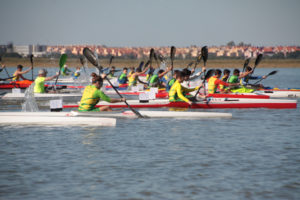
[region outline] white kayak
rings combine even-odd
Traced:
[[[259,91],[255,91],[254,94],[265,95],[269,96],[273,98],[295,98],[300,97],[300,91],[287,90],[285,91],[268,90],[267,90],[257,90]]]
[[[81,99],[82,95],[82,93],[34,93],[34,96],[35,100],[40,101],[45,101],[60,98],[64,100],[65,101],[77,101]],[[25,100],[25,93],[8,93],[2,96],[2,100],[13,101],[21,101]]]
[[[0,125],[6,124],[13,125],[35,125],[68,126],[104,126],[116,126],[116,119],[114,118],[87,117],[74,117],[65,113],[37,112],[1,112],[0,115]]]

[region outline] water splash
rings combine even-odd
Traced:
[[[38,106],[35,99],[34,94],[34,87],[35,83],[32,83],[25,91],[25,93],[24,97],[25,101],[22,105],[22,112],[37,112],[39,111]]]

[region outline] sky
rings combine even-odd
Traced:
[[[55,45],[86,44],[105,45],[113,47],[172,46],[184,47],[192,45],[202,46],[225,45],[230,41],[250,43],[256,46],[300,45],[300,0],[0,0],[0,44],[6,44],[11,41],[16,45],[38,44]]]

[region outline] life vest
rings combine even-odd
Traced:
[[[216,92],[217,86],[216,84],[215,86],[215,81],[219,79],[215,76],[214,76],[210,78],[208,82],[208,93],[210,94],[214,94]]]
[[[129,81],[128,85],[131,86],[135,86],[137,84],[137,80],[138,76],[133,77],[133,75],[131,74],[128,79],[128,83]]]
[[[17,74],[17,70],[16,72],[14,72],[13,76],[12,81],[19,81],[19,75],[15,75]]]
[[[166,90],[169,91],[174,83],[175,83],[176,79],[174,78],[173,78],[167,83]]]
[[[121,84],[125,84],[126,83],[128,79],[127,80],[127,75],[124,73],[122,73],[118,78],[119,83]]]
[[[221,80],[225,82],[227,82],[228,78],[229,77],[225,77],[225,75],[224,75]],[[220,90],[224,90],[225,88],[225,86],[224,85],[220,85],[219,88]]]
[[[34,89],[34,93],[45,93],[45,86],[44,88],[45,77],[37,77],[34,82],[35,84]]]

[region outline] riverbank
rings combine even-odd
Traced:
[[[300,68],[300,59],[263,59],[259,66],[261,68]],[[220,60],[217,59],[213,60],[207,60],[207,67],[214,68],[242,68],[244,60],[240,59],[240,60],[235,59],[227,60]],[[31,65],[29,58],[2,58],[2,63],[9,67],[16,67],[19,63],[26,67]],[[116,58],[118,59],[114,59],[112,65],[118,68],[129,67],[133,66],[137,68],[142,60],[124,59]],[[58,67],[59,59],[39,58],[34,58],[34,66],[39,67]],[[190,62],[195,60],[188,59],[184,60],[174,60],[174,68],[183,68],[187,66]],[[73,58],[69,58],[67,61],[67,65],[70,67],[74,67],[81,66],[79,59]],[[109,59],[100,59],[100,64],[105,67],[108,66]],[[250,66],[254,66],[255,59],[251,59]],[[157,67],[157,63],[153,62],[154,67]],[[88,67],[94,67],[89,62]],[[199,65],[199,66],[203,66],[203,62]]]

